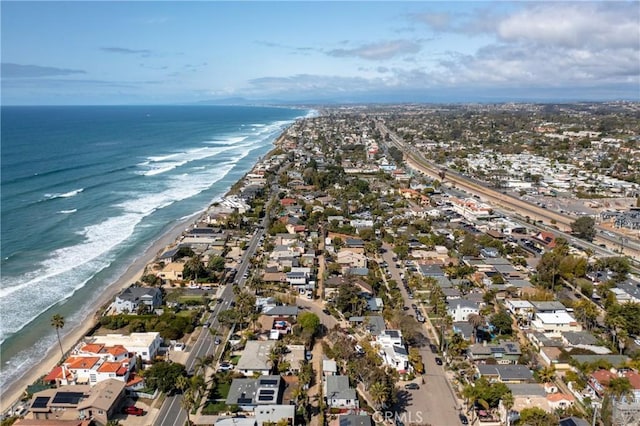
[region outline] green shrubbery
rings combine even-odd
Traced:
[[[193,332],[196,322],[197,313],[194,311],[187,315],[177,315],[171,312],[167,312],[159,316],[153,315],[132,315],[122,314],[102,317],[100,321],[102,326],[108,329],[113,330],[120,329],[128,326],[128,332],[159,332],[161,337],[165,339],[175,340],[181,338],[186,334]]]

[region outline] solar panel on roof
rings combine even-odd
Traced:
[[[258,397],[258,401],[271,401],[273,400],[273,396],[271,395],[261,395],[259,396]]]
[[[58,392],[54,397],[52,403],[57,404],[77,404],[81,400],[83,396],[83,392]]]
[[[237,401],[238,404],[251,404],[253,402],[251,398],[238,398]]]
[[[36,398],[33,404],[32,403],[32,408],[46,408],[47,406],[47,404],[50,399],[50,397],[36,397]]]
[[[492,347],[490,349],[492,353],[504,353],[507,351],[502,347]]]
[[[275,394],[275,390],[271,389],[263,389],[258,392],[261,394],[267,395],[271,395]]]
[[[260,381],[260,385],[273,386],[277,385],[278,381],[279,380],[273,379],[261,379]]]

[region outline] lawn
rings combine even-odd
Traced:
[[[237,365],[241,356],[242,355],[235,355],[231,357],[230,356],[230,361],[233,365]]]
[[[212,399],[226,399],[229,393],[230,388],[231,384],[230,382],[220,382],[222,383],[218,383],[216,387],[211,390],[210,397]]]
[[[204,299],[203,296],[199,295],[195,295],[191,296],[179,296],[178,301],[182,303],[195,302],[199,302],[204,303]]]
[[[214,415],[218,414],[227,410],[227,406],[225,402],[226,401],[213,402],[215,401],[208,401],[201,411],[203,415]]]

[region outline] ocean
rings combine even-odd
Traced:
[[[1,247],[0,324],[0,388],[10,385],[39,360],[56,342],[55,331],[49,322],[55,312],[64,315],[66,324],[61,333],[69,332],[95,310],[97,301],[104,288],[115,281],[151,244],[182,220],[202,211],[220,197],[264,155],[273,148],[272,141],[296,119],[313,112],[306,110],[269,107],[173,106],[1,107]]]

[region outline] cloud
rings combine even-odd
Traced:
[[[141,54],[139,55],[147,56],[151,54],[152,53],[150,50],[146,49],[133,49],[118,47],[101,47],[100,50],[111,53],[129,54],[134,55]]]
[[[637,48],[640,44],[640,24],[638,16],[638,4],[633,2],[589,3],[580,2],[567,4],[561,3],[546,3],[530,6],[507,17],[499,22],[496,27],[496,32],[499,38],[505,42],[531,43],[536,45],[575,48],[603,49],[610,48]]]
[[[407,40],[393,40],[388,41],[363,45],[352,49],[335,49],[327,52],[328,55],[336,57],[356,57],[369,60],[383,60],[390,59],[396,56],[407,54],[413,54],[419,52],[421,48],[419,44],[415,42]]]
[[[261,41],[255,41],[256,44],[266,47],[287,50],[295,54],[307,54],[313,51],[318,51],[320,50],[312,47],[300,46],[295,46],[278,43],[268,41],[264,41],[260,40]]]
[[[242,92],[251,95],[284,95],[293,93],[300,97],[310,96],[314,96],[318,93],[333,94],[338,93],[343,94],[353,92],[359,92],[369,90],[372,86],[372,80],[360,77],[329,76],[306,74],[298,74],[293,76],[283,77],[265,77],[254,79],[249,81],[249,87]]]
[[[1,74],[3,79],[12,78],[36,78],[58,76],[81,74],[86,74],[85,70],[80,70],[68,69],[35,65],[26,65],[2,62],[1,65]]]

